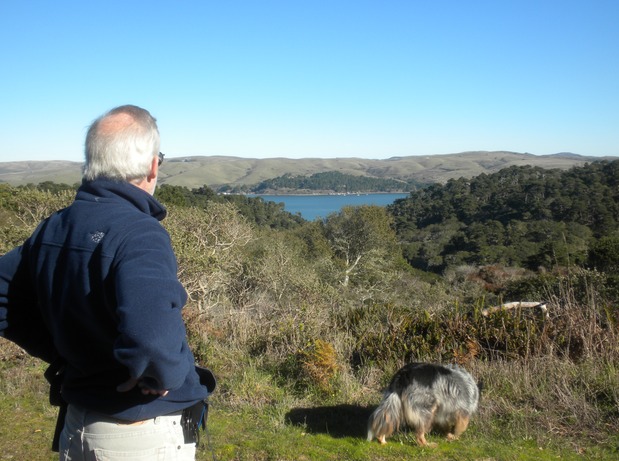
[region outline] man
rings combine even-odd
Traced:
[[[80,460],[91,459],[172,459],[195,460],[195,441],[188,430],[183,433],[189,408],[198,409],[208,394],[207,388],[201,385],[187,341],[181,310],[188,296],[177,278],[177,265],[169,236],[159,222],[166,216],[166,210],[153,196],[163,155],[159,153],[160,140],[156,120],[144,109],[129,105],[115,108],[93,122],[87,134],[82,184],[72,204],[43,221],[24,244],[0,258],[0,334],[20,345],[33,355],[54,364],[52,380],[60,382],[62,400],[68,404],[60,441],[60,459]]]

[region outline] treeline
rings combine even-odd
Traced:
[[[573,265],[606,266],[614,264],[615,251],[619,253],[619,161],[601,161],[568,170],[550,170],[529,166],[507,168],[491,175],[483,174],[472,179],[449,180],[444,186],[436,184],[418,191],[388,207],[390,213],[394,216],[396,229],[406,259],[414,267],[433,272],[443,272],[446,268],[461,265],[478,266],[496,264],[534,269]]]
[[[334,171],[317,173],[308,176],[284,174],[285,175],[263,181],[256,185],[250,186],[223,186],[217,190],[221,192],[238,193],[242,192],[259,194],[264,193],[282,191],[326,191],[338,193],[392,192],[409,192],[425,185],[415,180],[407,181],[345,174]]]

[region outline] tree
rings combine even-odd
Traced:
[[[197,302],[201,309],[205,310],[212,307],[230,304],[231,292],[235,289],[238,274],[243,263],[242,249],[253,239],[253,231],[251,226],[233,204],[212,202],[205,208],[177,206],[173,205],[168,208],[168,216],[163,222],[170,235],[178,261],[180,278],[191,299]]]
[[[341,282],[343,286],[348,286],[352,275],[365,273],[369,276],[376,271],[380,271],[394,262],[400,256],[395,233],[392,227],[392,219],[383,207],[371,205],[357,207],[347,206],[337,213],[333,213],[326,218],[325,225],[325,233],[336,256],[343,262],[344,272]]]
[[[591,247],[589,254],[589,264],[594,268],[604,272],[615,273],[619,272],[619,235],[615,235],[599,238]]]

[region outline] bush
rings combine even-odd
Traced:
[[[299,354],[299,358],[302,365],[303,377],[309,384],[318,388],[321,392],[328,393],[332,392],[333,388],[333,382],[339,370],[339,366],[335,349],[331,343],[318,339],[311,343],[303,350]]]
[[[40,222],[54,212],[69,205],[75,196],[75,191],[62,189],[55,192],[40,190],[34,187],[18,188],[0,184],[0,219],[3,224],[0,228],[0,254],[3,254],[15,247],[22,244],[24,240],[30,236]]]

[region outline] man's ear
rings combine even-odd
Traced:
[[[153,179],[157,178],[158,175],[159,161],[158,157],[153,157],[149,174],[147,177],[148,182],[153,180]]]

